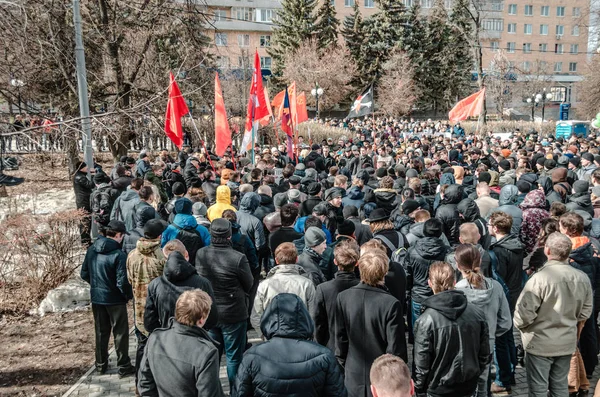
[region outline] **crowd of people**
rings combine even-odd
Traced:
[[[96,366],[101,373],[107,372],[109,335],[114,334],[119,376],[135,375],[137,394],[144,396],[223,396],[218,367],[225,360],[231,396],[331,396],[372,397],[443,396],[462,397],[512,394],[517,366],[525,367],[530,397],[586,396],[598,361],[598,325],[600,266],[600,136],[564,139],[516,130],[506,139],[468,135],[460,125],[379,118],[343,122],[347,135],[314,143],[299,137],[297,156],[288,156],[285,147],[255,147],[253,161],[230,150],[220,158],[207,149],[185,149],[177,153],[141,151],[137,158],[124,156],[107,174],[99,165],[79,163],[73,179],[77,205],[91,215],[81,226],[81,241],[89,247],[80,274],[90,284],[96,336]],[[137,343],[135,365],[128,355],[127,302],[132,299]],[[259,333],[262,343],[247,343],[250,328]],[[92,242],[89,231],[93,221],[101,235]],[[522,344],[515,344],[515,331],[520,332]]]

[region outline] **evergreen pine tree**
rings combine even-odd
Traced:
[[[414,80],[419,82],[419,89],[423,89],[421,82],[425,81],[427,78],[425,67],[429,60],[427,59],[425,50],[427,27],[427,21],[421,13],[421,8],[418,3],[409,9],[407,16],[407,24],[402,41],[402,49],[409,57],[413,66],[414,74]]]
[[[317,44],[319,49],[323,49],[332,46],[337,46],[338,27],[340,23],[336,16],[335,6],[328,0],[324,0],[322,5],[319,9],[316,16],[318,20],[315,26],[315,30],[317,39]]]
[[[472,46],[474,42],[473,37],[474,29],[471,17],[468,12],[469,8],[469,0],[455,0],[453,6],[449,19],[451,27],[451,32],[449,44],[451,50],[449,54],[449,60],[454,67],[454,78],[450,83],[450,95],[455,98],[462,98],[468,95],[471,91],[471,85],[472,73],[474,69],[474,59]]]
[[[361,51],[364,42],[363,19],[357,1],[354,4],[353,13],[345,17],[341,31],[345,41],[348,50],[354,61],[358,64],[360,59]]]
[[[273,58],[273,82],[277,87],[283,84],[279,79],[285,66],[283,62],[285,55],[296,50],[304,41],[312,39],[315,29],[316,16],[314,14],[316,4],[316,0],[282,0],[282,8],[278,13],[272,35],[271,47],[268,50],[269,55]]]

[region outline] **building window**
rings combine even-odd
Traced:
[[[225,21],[226,19],[226,11],[224,10],[215,10],[214,13],[214,21],[216,22],[221,21]]]
[[[507,27],[507,32],[510,33],[516,33],[517,25],[516,23],[509,23]]]
[[[532,51],[532,44],[530,43],[524,43],[523,46],[523,52],[526,53],[531,53]]]
[[[532,24],[524,24],[524,34],[532,35]]]
[[[250,45],[250,35],[248,34],[238,34],[238,45],[241,47],[249,47]]]
[[[563,54],[564,52],[564,48],[563,44],[555,44],[555,54]]]
[[[580,32],[580,27],[578,25],[574,25],[572,28],[572,32],[571,32],[573,36],[579,36]]]
[[[517,4],[509,4],[508,9],[508,14],[511,15],[516,15],[517,13]]]
[[[575,62],[570,62],[569,65],[569,72],[577,72],[577,63]]]
[[[580,17],[581,15],[581,11],[580,7],[573,7],[572,11],[573,17]]]
[[[527,61],[524,61],[523,64],[523,71],[528,72],[532,71],[531,70],[531,62]]]
[[[556,35],[560,35],[560,36],[564,35],[564,25],[556,25]]]
[[[516,48],[516,43],[514,42],[507,42],[507,52],[510,53],[514,53]]]
[[[578,54],[578,44],[571,44],[570,47],[570,54]]]
[[[484,19],[482,22],[483,29],[487,31],[499,31],[499,32],[503,31],[503,20],[501,19]]]
[[[533,5],[525,5],[525,15],[528,16],[533,16]]]
[[[272,58],[270,57],[260,57],[261,70],[262,69],[269,69],[270,71],[272,64]]]
[[[424,8],[432,8],[433,6],[433,0],[421,0],[421,7]]]
[[[407,7],[412,7],[415,3],[416,1],[418,4],[418,0],[414,1],[416,0],[403,0],[403,4]]]
[[[236,8],[232,8],[232,17],[238,20],[247,21],[255,21],[255,10],[254,8],[242,7],[234,7]]]
[[[490,42],[491,50],[493,51],[497,51],[499,48],[499,42],[497,41],[492,41]]]
[[[491,4],[491,11],[502,11],[503,9],[503,2],[496,2]]]
[[[260,38],[260,47],[270,47],[271,36],[269,35],[261,35]]]
[[[564,17],[565,15],[565,7],[563,6],[558,6],[557,9],[556,13],[557,17]]]
[[[215,33],[215,45],[218,46],[227,46],[227,34],[225,33]]]
[[[543,16],[548,17],[549,15],[549,6],[542,6],[541,9],[541,16]]]
[[[229,68],[229,57],[223,56],[217,56],[216,59],[216,63],[218,68],[222,69]]]
[[[540,27],[540,35],[548,35],[548,30],[549,32],[548,25],[546,24],[541,24]]]
[[[547,45],[546,43],[543,43],[539,44],[539,52],[547,52]]]
[[[259,22],[272,22],[276,15],[276,10],[272,9],[260,9],[258,13],[259,18],[260,18]]]
[[[554,65],[554,72],[562,72],[562,62],[556,62]]]
[[[547,61],[539,61],[538,64],[538,68],[541,73],[546,73],[547,71],[548,65]]]
[[[374,8],[374,0],[364,0],[364,6],[367,8]]]
[[[354,5],[354,0],[345,0],[345,7],[353,7]]]

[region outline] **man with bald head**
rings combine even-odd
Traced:
[[[400,358],[391,354],[384,354],[375,360],[370,370],[371,390],[373,397],[410,397],[414,395],[414,384],[411,378],[407,364]]]

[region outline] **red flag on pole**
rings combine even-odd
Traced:
[[[185,101],[175,80],[175,78],[172,72],[170,72],[169,96],[165,119],[165,133],[177,147],[181,150],[183,143],[183,133],[181,123],[181,118],[190,112]]]
[[[287,88],[286,87],[282,105],[281,128],[286,133],[287,149],[290,159],[293,155],[293,149],[292,144],[293,132],[292,117],[291,112],[290,101]]]
[[[215,142],[216,140],[215,153],[219,156],[223,156],[227,148],[232,144],[231,133],[229,126],[220,82],[218,72],[215,75]]]
[[[303,122],[308,120],[308,116],[306,104],[306,97],[304,92],[301,92],[297,97],[297,103],[296,107],[297,113],[297,123],[299,124]]]
[[[485,95],[485,87],[483,89],[473,94],[458,102],[449,113],[449,121],[454,122],[462,121],[474,116],[478,116],[481,112]]]
[[[267,100],[265,97],[265,92],[263,87],[261,67],[260,64],[260,59],[257,49],[255,55],[254,66],[254,70],[253,74],[251,91],[250,95],[254,96],[255,100],[254,102],[255,106],[254,113],[254,121],[259,120],[266,116],[270,114],[268,107]]]

